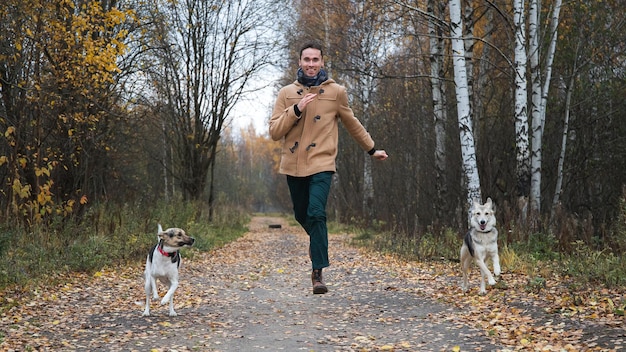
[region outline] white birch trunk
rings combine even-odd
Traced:
[[[369,154],[364,153],[363,184],[362,212],[368,219],[372,219],[374,214],[373,213],[374,189],[372,171],[372,158]],[[373,90],[373,78],[366,78],[362,85],[363,89],[361,90],[364,116],[361,117],[363,125],[367,129],[369,126],[370,94]]]
[[[542,152],[542,142],[543,128],[541,106],[542,89],[541,82],[539,60],[539,32],[538,28],[539,22],[539,5],[538,0],[531,0],[529,10],[529,44],[531,83],[531,106],[532,126],[531,159],[531,174],[530,207],[531,211],[536,212],[540,212],[541,208],[541,184]]]
[[[581,43],[579,42],[574,56],[575,60],[574,65],[570,79],[569,84],[566,88],[565,112],[562,136],[562,143],[559,158],[557,172],[557,179],[554,196],[552,201],[551,218],[553,218],[557,207],[560,201],[560,196],[562,191],[563,169],[567,143],[569,127],[570,108],[571,104],[571,98],[577,74],[578,66],[578,60],[579,50]]]
[[[164,198],[166,202],[169,202],[169,193],[168,174],[167,170],[169,165],[168,164],[167,155],[168,147],[167,138],[163,137],[163,149],[162,160],[163,166],[164,192]],[[163,135],[166,136],[167,130],[165,125],[165,121],[162,121],[162,127]]]
[[[557,31],[562,0],[555,0],[550,23],[550,44],[547,53],[545,65],[545,81],[541,83],[541,75],[539,63],[539,39],[540,35],[539,31],[540,15],[541,12],[539,0],[531,0],[529,11],[530,50],[531,56],[530,60],[532,79],[532,127],[531,182],[530,202],[531,210],[538,212],[541,210],[542,142],[547,106],[547,100],[557,39]]]
[[[474,12],[473,4],[473,0],[463,0],[465,10],[462,14],[463,36],[463,40],[465,52],[464,54],[466,69],[468,92],[469,108],[471,112],[473,124],[478,126],[477,121],[481,120],[474,108],[475,91],[474,86],[474,46],[476,41],[473,33],[474,29],[473,10]],[[474,139],[479,140],[479,128],[473,130]]]
[[[515,51],[514,56],[515,78],[515,121],[516,141],[517,183],[518,195],[523,197],[528,195],[530,183],[529,155],[529,141],[527,89],[527,66],[526,37],[524,0],[514,0]]]
[[[478,68],[475,77],[472,111],[475,117],[473,121],[479,121],[485,114],[485,110],[482,97],[489,88],[492,83],[488,74],[486,73],[493,67],[493,63],[491,59],[491,45],[482,45],[482,51],[479,56],[479,60],[477,64]],[[486,42],[491,42],[492,38],[493,22],[493,11],[487,11],[486,15],[486,20],[483,29],[485,35],[482,39]],[[474,136],[475,140],[481,140],[480,129],[475,129]]]
[[[542,115],[541,119],[542,123],[542,131],[543,131],[545,124],[546,109],[547,105],[548,93],[551,79],[552,67],[555,55],[557,38],[558,38],[558,30],[559,18],[562,0],[555,0],[554,8],[552,14],[550,25],[550,44],[547,55],[546,66],[545,81],[544,81],[541,99],[541,111]]]
[[[364,177],[363,191],[362,210],[364,215],[369,219],[371,219],[373,215],[373,208],[374,192],[372,172],[372,158],[369,154],[365,153],[364,158],[365,158],[364,163],[363,177]]]
[[[465,61],[465,52],[462,34],[463,27],[461,17],[461,7],[460,0],[450,0],[449,5],[451,28],[452,56],[454,71],[455,90],[457,101],[457,109],[460,133],[461,150],[464,174],[467,188],[467,198],[468,206],[475,199],[482,200],[480,188],[480,181],[477,166],[471,114],[468,91],[467,76]]]
[[[571,98],[576,75],[574,70],[567,88],[565,106],[565,113],[563,129],[562,136],[562,141],[561,148],[559,156],[557,172],[557,179],[554,196],[552,201],[551,218],[553,218],[557,207],[560,201],[560,197],[562,189],[563,172],[563,168],[566,150],[569,126],[569,118],[570,114]]]
[[[445,107],[445,87],[443,84],[443,39],[441,29],[433,19],[437,17],[435,13],[435,8],[439,3],[434,0],[428,0],[427,9],[431,17],[428,22],[428,29],[430,37],[430,46],[429,50],[430,56],[430,75],[433,104],[434,127],[435,137],[435,170],[437,197],[442,200],[447,191],[447,185],[445,181],[445,170],[446,142],[445,127],[447,119],[447,113]]]

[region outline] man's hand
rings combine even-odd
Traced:
[[[388,154],[383,150],[376,150],[372,155],[375,159],[382,160],[384,160],[388,158]]]
[[[309,103],[318,95],[313,93],[308,93],[298,102],[297,106],[299,110],[299,111],[304,112],[304,110],[308,104]]]

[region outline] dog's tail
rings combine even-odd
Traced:
[[[468,249],[471,256],[474,257],[474,251],[472,238],[471,234],[471,230],[467,232],[464,238],[464,242],[466,245]]]

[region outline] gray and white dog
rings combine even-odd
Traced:
[[[179,228],[169,228],[164,231],[159,223],[157,238],[158,242],[150,251],[147,257],[145,271],[145,290],[146,296],[145,309],[142,316],[150,316],[150,294],[155,299],[159,298],[156,281],[159,280],[164,284],[169,287],[167,292],[159,303],[163,306],[169,302],[169,316],[178,316],[174,309],[173,296],[179,284],[179,278],[178,273],[181,261],[180,249],[185,246],[192,246],[195,240],[193,237],[186,235],[185,231]]]
[[[464,239],[460,254],[461,267],[463,276],[461,288],[465,293],[469,288],[468,280],[469,278],[469,269],[473,258],[480,269],[481,277],[480,294],[486,294],[485,278],[490,285],[495,285],[496,281],[485,263],[488,258],[491,258],[493,265],[493,271],[496,276],[500,276],[500,267],[497,242],[498,232],[496,228],[496,223],[495,210],[491,198],[488,198],[485,204],[481,205],[478,201],[474,200],[471,212],[470,222],[471,226]]]

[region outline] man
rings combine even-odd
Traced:
[[[296,81],[282,88],[279,92],[269,124],[269,131],[273,140],[283,140],[283,147],[279,172],[286,175],[292,201],[295,218],[306,231],[310,238],[309,253],[312,264],[312,274],[313,294],[325,294],[328,290],[322,279],[322,269],[329,266],[328,253],[328,235],[326,221],[326,206],[333,174],[336,170],[335,160],[337,155],[338,139],[338,119],[362,149],[378,160],[385,160],[388,156],[384,150],[377,150],[371,137],[356,117],[348,104],[348,96],[345,88],[326,76],[322,48],[318,43],[308,43],[300,49],[299,66]]]

